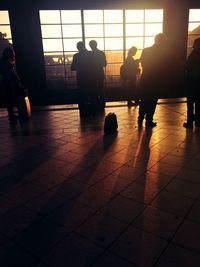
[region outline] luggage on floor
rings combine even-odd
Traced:
[[[19,113],[19,117],[23,119],[27,119],[31,117],[31,108],[29,98],[30,97],[26,96],[22,98],[20,98],[18,108]]]
[[[105,117],[104,128],[104,133],[109,134],[113,134],[117,132],[118,125],[117,118],[116,114],[114,113],[110,113]]]

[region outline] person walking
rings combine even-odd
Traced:
[[[154,44],[150,47],[145,48],[142,52],[141,59],[142,70],[142,74],[140,84],[140,94],[141,92],[138,121],[138,126],[141,127],[145,117],[146,120],[145,127],[154,127],[158,124],[152,120],[155,112],[159,94],[159,90],[161,90],[164,85],[167,71],[168,61],[169,59],[167,53],[167,41],[166,36],[162,33],[160,33],[155,36]]]
[[[195,39],[193,45],[193,49],[187,59],[186,64],[186,87],[187,107],[187,121],[182,125],[187,128],[191,128],[193,127],[193,123],[194,121],[196,126],[200,127],[200,38],[196,38],[198,39]]]

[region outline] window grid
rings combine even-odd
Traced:
[[[6,38],[12,45],[12,37],[10,25],[9,12],[6,10],[0,10],[0,32],[5,33],[7,34]],[[7,31],[6,29],[7,27]]]
[[[193,43],[196,38],[200,38],[200,9],[190,9],[189,12],[188,32],[187,52],[188,56],[189,55],[192,49]],[[192,25],[196,27],[192,27],[192,30],[191,27]]]
[[[53,40],[62,40],[62,51],[56,51],[58,50],[50,51],[44,51],[44,55],[51,55],[58,53],[62,53],[63,59],[59,61],[59,64],[54,63],[50,64],[45,64],[49,67],[53,67],[56,65],[58,69],[62,66],[65,71],[61,71],[61,75],[55,75],[55,79],[61,77],[67,81],[70,80],[70,84],[73,84],[72,80],[74,79],[74,88],[75,86],[75,73],[70,71],[70,66],[72,58],[72,54],[77,53],[75,42],[82,41],[84,42],[87,48],[89,48],[88,45],[89,40],[94,39],[98,42],[98,48],[105,52],[107,57],[108,61],[107,67],[105,68],[106,84],[107,87],[111,87],[117,84],[119,85],[120,81],[119,74],[120,70],[120,66],[124,61],[126,57],[128,49],[132,46],[138,47],[138,52],[136,56],[141,54],[142,49],[150,43],[152,37],[152,41],[155,35],[151,35],[145,34],[146,26],[159,24],[162,26],[164,20],[159,20],[155,21],[150,17],[150,21],[146,21],[146,12],[151,10],[140,10],[144,20],[138,22],[129,20],[131,21],[126,22],[126,12],[130,10],[117,10],[120,15],[120,20],[116,18],[116,22],[112,22],[108,14],[114,10],[91,10],[96,12],[101,11],[100,13],[102,22],[98,22],[94,16],[87,18],[86,22],[83,20],[85,19],[84,15],[85,10],[80,10],[80,18],[81,24],[76,22],[72,23],[62,22],[62,12],[60,9],[60,23],[41,23],[41,26],[50,25],[54,26],[59,24],[61,28],[61,37],[43,37],[42,35],[43,42]],[[68,37],[64,36],[63,32],[63,28],[65,25],[72,26],[81,26],[81,36],[74,37]],[[126,35],[126,29],[128,25],[131,26],[139,25],[143,25],[143,31],[141,35],[135,33]],[[109,30],[109,26],[113,26],[111,25],[121,28],[121,35],[119,34],[113,35],[113,33],[110,34]],[[92,26],[102,26],[102,32],[93,34],[91,29],[86,27],[91,25]],[[66,49],[65,42],[71,43],[74,39],[74,46],[70,49]],[[139,41],[141,37],[142,44],[138,45],[132,42],[130,47],[131,38]],[[52,80],[53,76],[47,74],[47,78]],[[90,31],[89,36],[87,32],[86,34],[86,29]],[[158,11],[163,12],[162,9]],[[122,20],[121,18],[122,13]],[[107,22],[106,17],[108,20]],[[40,15],[41,18],[41,12]]]

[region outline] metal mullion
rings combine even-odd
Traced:
[[[84,13],[82,8],[81,10],[81,21],[82,35],[82,40],[85,46],[85,32],[84,19]]]
[[[63,51],[64,65],[64,73],[65,79],[67,82],[67,75],[66,70],[65,66],[66,68],[65,60],[64,45],[63,31],[62,22],[61,9],[60,12],[60,19],[61,25],[60,23],[61,27],[61,35],[62,43]]]
[[[145,24],[146,26],[145,19],[145,9],[142,11],[144,11],[143,22],[144,27],[143,28],[143,50],[145,46]]]
[[[125,18],[126,20],[125,15],[125,11],[123,8],[123,62],[125,62],[126,56],[126,21]]]

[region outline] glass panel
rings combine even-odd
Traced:
[[[69,37],[67,38],[78,37],[82,37],[82,30],[81,25],[62,25],[63,33],[63,37]]]
[[[65,65],[60,65],[48,66],[47,64],[46,68],[46,72],[47,78],[61,78],[65,77],[64,66]]]
[[[64,51],[77,51],[77,44],[79,41],[83,41],[82,40],[80,37],[79,39],[77,38],[75,39],[66,39],[62,40],[64,41]]]
[[[123,49],[123,39],[121,38],[105,38],[105,50],[119,50]]]
[[[126,36],[143,36],[144,34],[144,25],[142,24],[127,24],[126,27]]]
[[[141,37],[130,37],[126,38],[126,49],[130,49],[132,46],[136,46],[138,50],[139,49],[143,49],[143,44],[144,46],[143,42],[143,38]]]
[[[198,23],[189,23],[189,25],[188,30],[190,34],[199,34],[200,32],[200,22]]]
[[[104,39],[102,38],[95,38],[96,41],[98,45],[98,47],[100,50],[104,50]],[[89,51],[90,49],[89,43],[91,39],[94,39],[92,38],[86,38],[86,47]]]
[[[145,36],[154,36],[159,33],[161,33],[163,29],[162,28],[162,23],[158,23],[156,24],[145,24]]]
[[[163,11],[164,10],[160,9],[155,10],[151,9],[149,10],[145,10],[145,22],[162,22],[163,20]]]
[[[85,25],[85,36],[88,37],[103,37],[103,25]]]
[[[103,10],[84,10],[84,23],[103,23]]]
[[[104,22],[107,23],[122,23],[123,21],[123,14],[122,10],[104,10]]]
[[[61,38],[61,26],[59,25],[41,25],[42,37],[45,38],[51,38],[49,37],[53,38],[52,37],[54,38],[58,37],[56,38]]]
[[[120,68],[121,64],[108,64],[106,68],[106,76],[113,75],[119,75],[120,73]]]
[[[105,24],[105,36],[108,37],[121,36],[119,37],[123,36],[123,25],[121,24]]]
[[[190,9],[189,14],[189,20],[190,22],[195,21],[200,21],[200,9]]]
[[[65,53],[65,61],[67,64],[71,64],[73,57],[74,53],[70,53],[69,52]]]
[[[107,63],[122,62],[123,62],[123,51],[106,51],[105,53],[106,55]]]
[[[154,37],[145,37],[145,41],[144,39],[145,42],[144,47],[148,47],[153,45],[154,43]]]
[[[10,24],[8,11],[0,11],[0,24]]]
[[[188,47],[192,47],[195,39],[200,38],[200,32],[199,35],[189,35],[188,38]]]
[[[125,13],[126,23],[136,23],[143,22],[144,20],[144,10],[126,10]]]
[[[48,65],[54,65],[63,64],[64,62],[64,57],[62,52],[60,53],[56,53],[56,52],[54,53],[45,53],[44,57],[45,61],[45,64]]]
[[[63,51],[62,40],[63,39],[45,39],[41,40],[43,41],[43,50],[47,52],[56,51]]]
[[[54,24],[52,23],[60,24],[60,11],[58,10],[44,10],[46,11],[40,10],[40,20],[41,24]]]
[[[6,34],[5,38],[7,39],[12,38],[11,33],[10,26],[4,26],[0,25],[0,31],[1,33],[5,33]]]
[[[71,24],[76,23],[81,23],[81,14],[80,10],[61,10],[61,13],[62,23],[70,24],[73,23]]]

